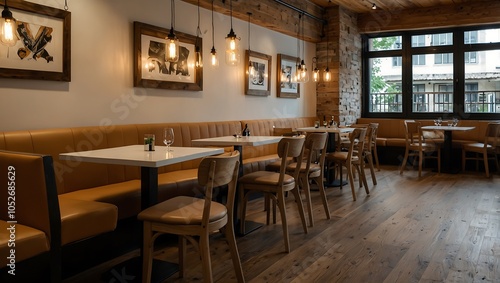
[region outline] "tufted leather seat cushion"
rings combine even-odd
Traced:
[[[138,219],[144,221],[149,221],[154,223],[177,224],[184,224],[188,225],[201,224],[203,213],[204,204],[205,200],[191,197],[179,196],[165,201],[146,209],[138,215]],[[227,215],[227,211],[226,206],[216,202],[212,202],[209,219],[209,222],[213,222],[223,218]]]
[[[61,219],[61,243],[63,245],[114,230],[116,228],[118,212],[118,208],[114,205],[106,203],[73,199],[60,195],[59,200]]]
[[[15,224],[15,262],[18,263],[24,260],[40,254],[49,251],[49,243],[45,233],[39,230],[20,224]],[[6,222],[7,221],[0,220],[0,231],[2,231],[0,239],[0,268],[4,267],[10,262],[7,258],[10,254],[11,247],[8,246],[9,235],[7,232],[7,237],[3,237],[5,236],[4,232],[12,225]]]

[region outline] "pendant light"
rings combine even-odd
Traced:
[[[329,34],[328,24],[327,23],[326,38],[327,39],[326,46],[326,67],[323,76],[323,81],[326,82],[330,82],[332,79],[332,75],[330,71],[328,66],[329,58],[329,38],[328,34]]]
[[[234,32],[232,22],[233,17],[232,16],[232,0],[230,2],[230,14],[231,28],[226,38],[226,64],[233,66],[239,65],[238,64],[240,60],[239,44],[240,38],[238,38]]]
[[[177,62],[179,57],[179,40],[175,34],[174,30],[175,20],[175,1],[171,0],[171,28],[169,33],[166,39],[166,60],[169,62]]]
[[[216,50],[214,46],[214,1],[216,0],[212,0],[212,20],[212,43],[213,45],[211,51],[211,64],[214,68],[215,67],[219,66],[219,62],[218,57]]]
[[[248,66],[249,66],[247,71],[249,76],[249,80],[252,82],[256,74],[256,71],[251,61],[249,59]],[[251,12],[247,12],[248,16],[248,53],[250,56],[251,50],[251,46],[250,41],[251,43],[250,25],[250,18],[252,14]]]
[[[198,17],[197,19],[198,21],[196,33],[195,50],[195,68],[202,68],[203,66],[202,53],[200,41],[201,41],[200,36],[201,36],[200,21],[200,1],[198,0],[197,13]]]
[[[2,16],[0,22],[0,42],[4,45],[11,47],[15,45],[17,41],[18,38],[16,34],[16,29],[17,27],[16,20],[13,18],[12,13],[9,9],[7,4],[7,0],[5,0],[4,10],[2,12]]]
[[[317,67],[317,57],[313,57],[312,60],[312,67],[313,71],[312,74],[312,78],[314,82],[319,82],[320,78],[320,72],[318,68]]]

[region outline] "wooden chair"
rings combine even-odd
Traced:
[[[483,159],[486,177],[489,177],[489,169],[488,160],[494,160],[496,165],[497,170],[500,171],[498,157],[500,154],[500,125],[499,121],[494,123],[488,123],[486,131],[485,139],[483,143],[478,143],[464,144],[462,148],[462,171],[465,171],[466,160],[476,160],[476,170],[478,170],[478,161]],[[474,156],[467,157],[467,152],[474,153]]]
[[[418,176],[421,177],[422,165],[424,159],[437,159],[438,163],[438,173],[440,173],[441,164],[440,151],[440,147],[434,143],[427,143],[424,138],[422,132],[421,127],[421,123],[411,120],[405,120],[404,123],[405,127],[405,131],[406,147],[402,165],[401,164],[400,174],[402,174],[406,166],[409,157],[411,156],[418,159],[419,165],[418,163],[419,169]],[[437,152],[436,156],[431,154]]]
[[[328,133],[311,133],[307,134],[304,145],[304,150],[305,154],[304,159],[300,166],[299,177],[299,184],[305,194],[308,208],[309,220],[309,226],[314,226],[312,205],[310,193],[310,180],[314,181],[318,186],[327,219],[331,218],[325,191],[324,184],[324,171],[326,151],[328,142]],[[299,163],[295,162],[287,166],[287,172],[295,172]]]
[[[364,185],[366,194],[369,194],[369,190],[367,185],[366,178],[364,171],[363,150],[357,150],[357,148],[363,149],[364,146],[367,128],[361,127],[359,128],[355,128],[353,132],[349,135],[349,144],[348,151],[338,151],[331,153],[327,154],[326,159],[329,164],[333,163],[337,164],[340,172],[340,178],[341,190],[342,188],[342,168],[346,167],[349,180],[353,197],[353,201],[357,200],[354,186],[354,176],[353,167],[358,171],[360,180],[360,187]],[[327,167],[332,168],[332,165]]]
[[[245,223],[246,205],[249,195],[253,192],[260,192],[271,197],[276,203],[280,210],[286,252],[290,252],[290,246],[285,203],[285,193],[291,191],[294,195],[302,222],[304,232],[308,233],[302,202],[298,188],[298,180],[300,168],[302,160],[303,146],[305,139],[302,137],[284,137],[278,144],[278,154],[281,159],[281,164],[279,172],[267,171],[258,171],[247,174],[243,176],[239,179],[240,197],[241,210],[240,211],[240,219],[241,223]],[[292,175],[286,173],[287,161],[289,157],[296,158],[297,162],[297,168]],[[245,225],[240,225],[241,234],[245,234]]]
[[[153,249],[155,240],[159,235],[164,233],[175,234],[179,236],[179,275],[183,278],[185,268],[184,263],[186,250],[185,245],[187,239],[198,248],[201,257],[204,275],[204,282],[213,282],[209,245],[209,233],[225,228],[225,235],[228,242],[235,271],[238,282],[244,282],[244,277],[235,239],[233,216],[234,203],[239,165],[239,152],[235,151],[227,155],[213,156],[202,159],[198,169],[198,184],[206,188],[204,199],[183,196],[175,197],[146,209],[139,214],[138,218],[144,222],[144,239],[143,282],[150,282],[151,278]],[[227,205],[212,201],[213,188],[228,184]],[[195,236],[199,236],[199,241],[195,241]]]

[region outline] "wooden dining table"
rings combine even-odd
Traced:
[[[453,147],[453,143],[452,132],[455,131],[469,131],[475,129],[475,127],[469,126],[470,127],[452,126],[435,126],[429,125],[431,126],[422,126],[421,129],[424,130],[435,130],[444,131],[443,157],[444,159],[443,165],[445,166],[441,170],[442,173],[446,173],[455,174],[459,172],[460,168],[453,167],[452,154]]]
[[[77,162],[85,162],[133,166],[141,166],[141,209],[143,210],[157,203],[158,193],[158,168],[164,166],[213,155],[221,154],[225,151],[221,148],[191,147],[171,147],[169,152],[165,146],[156,146],[154,151],[145,151],[143,145],[131,145],[126,146],[84,151],[65,153],[60,154],[61,160],[69,160]],[[109,272],[111,277],[125,273],[127,278],[134,278],[132,282],[140,282],[142,277],[143,235],[141,230],[140,237],[140,256],[132,258],[113,267]],[[154,260],[153,266],[152,282],[162,282],[176,272],[178,268],[177,264],[173,264],[165,261],[158,260]]]

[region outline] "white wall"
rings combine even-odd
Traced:
[[[67,3],[72,14],[71,45],[71,82],[5,79],[0,79],[0,131],[51,128],[74,126],[98,125],[102,123],[125,124],[136,123],[216,121],[246,119],[314,116],[316,111],[316,95],[315,84],[311,82],[301,85],[301,97],[297,99],[276,98],[276,67],[277,53],[297,56],[297,39],[251,24],[251,50],[272,55],[271,95],[267,97],[249,96],[244,95],[244,65],[236,67],[226,66],[221,55],[221,64],[217,70],[212,70],[205,62],[203,91],[196,92],[138,88],[133,88],[133,22],[138,21],[166,28],[170,28],[170,1],[162,0],[137,1],[133,0],[97,0],[71,1]],[[195,35],[197,6],[176,0],[176,30]],[[215,12],[215,46],[219,54],[224,55],[224,39],[230,28],[230,18]],[[207,60],[211,47],[211,14],[209,10],[201,9],[201,29],[203,33],[203,54]],[[233,19],[234,32],[241,38],[242,59],[248,46],[247,22]],[[64,0],[32,0],[32,2],[63,9]],[[315,44],[306,43],[306,63],[310,64],[315,51]]]

